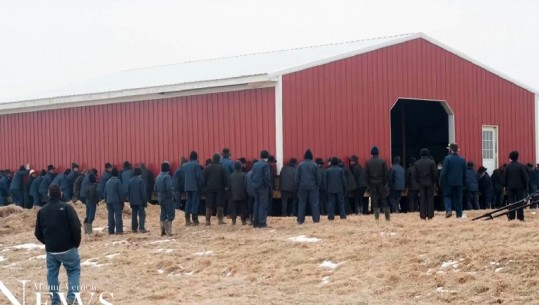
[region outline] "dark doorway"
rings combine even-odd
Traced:
[[[437,162],[443,159],[447,154],[447,147],[449,143],[449,120],[448,113],[442,104],[436,101],[430,101],[406,99],[399,99],[391,111],[391,139],[392,157],[400,156],[403,161],[403,165],[407,166],[411,157],[419,158],[420,149],[424,147],[429,149],[432,155]]]

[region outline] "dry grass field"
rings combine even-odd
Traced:
[[[470,221],[480,212],[468,212],[465,219],[446,218],[439,212],[432,221],[421,221],[417,214],[394,214],[391,222],[376,222],[372,216],[352,216],[343,221],[323,219],[320,224],[312,224],[310,219],[301,227],[291,218],[270,218],[268,229],[255,229],[239,225],[212,226],[184,227],[183,212],[177,211],[174,229],[176,236],[163,238],[159,236],[158,207],[148,207],[148,234],[125,234],[121,236],[108,236],[105,230],[92,236],[84,236],[80,251],[83,264],[81,284],[97,293],[113,292],[112,304],[131,305],[164,304],[539,304],[539,262],[536,254],[539,249],[538,215],[526,210],[526,222],[508,222],[506,218],[477,222]],[[21,244],[40,243],[32,236],[36,211],[21,211],[11,208],[15,213],[0,212],[0,280],[20,298],[22,293],[18,280],[25,279],[46,285],[45,250],[16,247]],[[94,228],[106,227],[106,209],[100,204]],[[27,287],[27,304],[35,304],[35,287]],[[123,226],[130,232],[130,210],[126,208]],[[80,218],[84,215],[83,205],[76,204]],[[10,304],[4,295],[0,294],[0,304]],[[301,235],[307,237],[303,242],[290,240]],[[83,292],[83,300],[89,296],[89,292]],[[91,304],[99,304],[95,298]]]

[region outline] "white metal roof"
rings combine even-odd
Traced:
[[[417,33],[325,45],[254,54],[195,61],[122,71],[71,87],[34,96],[30,96],[21,100],[4,103],[0,103],[0,113],[31,111],[44,109],[70,107],[85,104],[93,104],[93,100],[99,104],[107,103],[106,100],[128,101],[129,97],[140,96],[147,98],[157,98],[168,92],[178,92],[197,89],[233,86],[274,81],[278,76],[389,46],[418,38],[422,38],[496,74],[532,92],[536,91],[480,63],[421,33]]]

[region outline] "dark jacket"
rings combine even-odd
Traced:
[[[345,175],[345,177],[347,184],[347,188],[346,188],[348,192],[353,191],[357,189],[357,186],[355,178],[353,175],[352,171],[348,168],[344,168],[343,170]]]
[[[166,203],[173,202],[173,196],[172,179],[169,173],[167,172],[162,172],[157,176],[154,188],[154,190],[158,196],[158,200],[160,204]]]
[[[74,248],[79,248],[81,241],[81,224],[77,214],[73,207],[64,202],[57,200],[50,201],[38,211],[35,229],[35,235],[38,240],[44,244],[47,252],[64,252]]]
[[[60,182],[61,191],[63,192],[65,198],[71,199],[72,195],[72,191],[73,187],[72,183],[70,183],[68,174],[67,176],[62,174],[58,176],[63,176],[63,177]]]
[[[177,201],[181,201],[181,196],[185,191],[185,180],[184,165],[181,165],[174,173],[172,177],[172,184],[174,195]]]
[[[343,194],[347,192],[347,182],[345,176],[344,170],[338,166],[334,165],[327,169],[326,176],[326,184],[328,193],[341,193]]]
[[[105,188],[104,194],[103,196],[107,204],[118,203],[123,203],[125,198],[124,194],[123,185],[121,181],[118,177],[111,177],[107,182]]]
[[[478,183],[479,190],[483,196],[491,197],[494,194],[494,190],[491,182],[491,178],[488,173],[486,173],[481,177],[479,178]]]
[[[42,176],[38,176],[32,181],[32,185],[30,187],[30,195],[34,197],[34,201],[36,197],[39,197],[40,195],[39,189],[42,178]]]
[[[21,190],[23,187],[23,181],[24,177],[28,174],[29,171],[25,169],[26,170],[20,170],[16,172],[15,173],[13,176],[12,181],[10,185],[10,190]]]
[[[478,185],[478,175],[474,168],[467,168],[466,171],[466,183],[465,187],[467,191],[472,192],[476,192],[479,190]]]
[[[90,184],[89,178],[90,174],[86,174],[83,179],[81,184],[80,195],[81,193],[81,198],[84,198],[85,200],[85,195],[87,186]],[[105,189],[104,186],[102,190],[100,193],[99,189],[103,180],[100,180],[97,189],[99,196],[103,197],[104,189]],[[107,183],[110,178],[110,176],[109,175],[109,179],[107,179]],[[110,175],[110,172],[109,174]]]
[[[74,186],[74,184],[77,178],[80,176],[78,171],[75,171],[73,170],[67,175],[66,180],[67,185],[66,189],[68,189],[68,193],[73,194]]]
[[[198,161],[190,161],[182,166],[183,176],[184,175],[182,188],[186,191],[195,191],[202,192],[204,188],[205,183],[204,176],[203,172]],[[182,181],[180,179],[180,184]]]
[[[8,204],[7,203],[7,197],[9,193],[10,182],[7,176],[2,176],[0,179],[0,206]]]
[[[440,185],[447,186],[464,186],[466,179],[466,163],[464,159],[457,154],[450,154],[444,158],[442,173],[440,175]]]
[[[228,186],[228,177],[227,170],[219,163],[213,162],[205,168],[203,174],[207,193],[208,192],[224,192]]]
[[[281,169],[280,176],[280,189],[281,191],[292,192],[297,192],[297,187],[295,182],[296,168],[295,166],[287,165]]]
[[[65,178],[66,176],[62,173],[58,173],[53,179],[51,183],[51,185],[54,184],[61,186],[62,185]]]
[[[412,178],[417,184],[424,187],[429,186],[435,186],[437,179],[437,170],[436,163],[428,157],[423,156],[423,157],[415,162],[413,167]]]
[[[388,171],[387,166],[385,161],[377,156],[374,156],[366,162],[365,168],[365,172],[366,180],[368,185],[388,185],[387,177],[388,179]]]
[[[321,176],[320,171],[318,165],[311,160],[305,160],[300,163],[297,170],[295,179],[297,188],[300,191],[307,191],[318,190],[321,183]]]
[[[537,169],[531,169],[529,172],[529,191],[532,192],[533,190],[537,190],[539,185],[539,170]]]
[[[415,162],[414,165],[410,165],[406,171],[406,184],[409,191],[417,191],[421,188],[420,187],[419,183],[417,183],[417,180],[413,179],[413,174],[415,170]]]
[[[90,204],[97,205],[100,199],[100,195],[97,191],[98,184],[96,183],[90,183],[86,186],[84,194],[85,202],[86,205]]]
[[[230,176],[230,183],[229,187],[230,191],[230,199],[233,201],[243,201],[247,199],[247,195],[245,185],[245,174],[240,170],[235,170]]]
[[[145,186],[148,200],[151,200],[152,195],[154,188],[155,179],[154,174],[143,165],[139,166],[141,167],[142,176],[141,176]]]
[[[390,169],[391,177],[391,189],[394,190],[399,191],[403,191],[405,188],[405,171],[403,167],[399,164],[393,164],[391,170]]]
[[[248,195],[248,196],[253,197],[255,196],[255,191],[253,187],[252,180],[252,170],[246,174],[244,183],[246,191]]]
[[[32,196],[30,193],[31,187],[31,186],[33,182],[37,177],[35,177],[29,176],[27,180],[26,178],[23,182],[23,192],[25,197]]]
[[[266,189],[271,189],[271,173],[268,162],[264,160],[259,160],[261,161],[256,162],[253,167],[251,171],[251,179],[250,183],[254,191]]]
[[[121,180],[123,185],[124,193],[124,197],[127,198],[128,194],[128,186],[129,182],[134,176],[134,170],[130,167],[124,167],[124,168],[120,176],[121,176]]]
[[[358,163],[352,165],[351,170],[355,180],[358,188],[366,188],[367,186],[367,184],[365,178],[365,171],[363,167]]]
[[[320,176],[321,178],[320,182],[319,191],[326,192],[327,190],[327,168],[323,166],[319,166]]]
[[[144,183],[141,177],[139,176],[134,176],[128,183],[128,199],[131,205],[135,205],[140,206],[145,205],[148,201],[147,194]]]
[[[105,187],[108,181],[112,176],[111,172],[105,171],[101,177],[98,187],[98,192],[100,195],[100,196],[104,198]],[[83,183],[81,191],[84,191],[84,180]],[[85,180],[87,179],[86,177]]]
[[[493,172],[491,179],[492,184],[495,190],[497,191],[501,191],[503,188],[505,183],[504,178],[504,177],[501,170],[499,169],[495,169]]]
[[[48,196],[48,189],[54,179],[54,175],[52,173],[48,172],[46,174],[41,180],[39,188],[39,192],[41,196],[42,202],[47,201],[48,201],[49,197]]]
[[[234,169],[234,165],[233,167],[234,162],[228,157],[224,157],[220,160],[220,164],[224,167],[228,174],[229,174],[233,173]]]
[[[511,161],[507,166],[505,172],[505,186],[509,189],[516,189],[527,190],[528,184],[528,177],[526,167],[522,164],[516,161]]]
[[[79,175],[78,175],[73,184],[73,196],[78,199],[81,198],[81,191],[82,183],[85,177],[86,176],[81,174]],[[97,187],[96,190],[97,192]]]

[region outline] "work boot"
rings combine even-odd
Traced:
[[[246,223],[246,218],[245,217],[241,217],[241,219],[242,225],[246,225],[247,221]]]
[[[198,226],[199,225],[198,214],[192,214],[192,221],[194,226]]]
[[[160,223],[161,236],[164,236],[166,233],[165,227],[165,223],[166,222],[162,221]]]
[[[236,221],[237,217],[235,216],[233,216],[231,217],[232,221],[232,225],[236,225]]]
[[[218,207],[217,210],[218,223],[219,225],[223,225],[227,223],[223,221],[224,216],[224,208],[222,207]]]
[[[87,226],[87,234],[88,234],[92,235],[93,233],[93,227],[92,223],[88,223],[86,224]]]
[[[190,218],[190,214],[186,212],[185,213],[185,226],[192,226],[192,223]]]
[[[385,218],[386,221],[390,221],[390,213],[389,208],[385,208],[384,210]]]
[[[166,235],[171,236],[172,234],[172,221],[165,221],[165,231]]]
[[[83,223],[84,234],[88,234],[88,228],[87,223]]]
[[[375,220],[379,220],[379,216],[380,212],[379,209],[374,209],[374,212]]]
[[[359,202],[355,202],[355,207],[354,211],[356,215],[359,215],[361,211]]]
[[[206,226],[212,225],[211,224],[212,209],[210,208],[206,208],[206,215],[205,213],[206,219],[206,224],[205,222]]]

